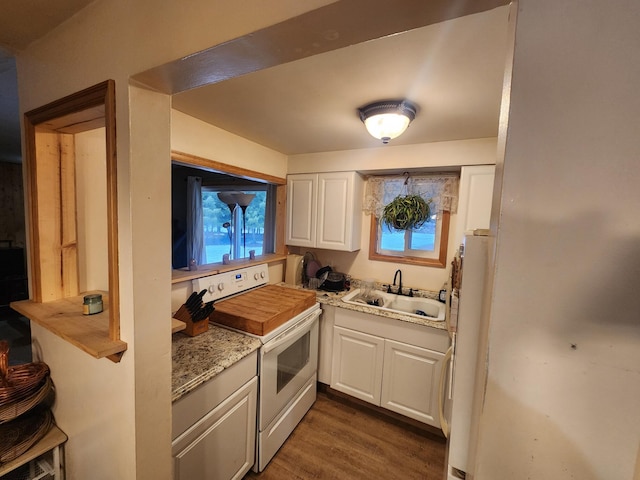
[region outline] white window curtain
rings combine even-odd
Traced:
[[[203,217],[202,198],[202,180],[200,177],[188,176],[187,181],[187,259],[190,264],[192,259],[195,260],[197,265],[207,264],[206,253],[204,249]]]
[[[366,214],[372,214],[379,218],[382,214],[384,207],[399,195],[417,194],[430,203],[431,212],[440,213],[445,210],[453,213],[457,212],[459,182],[459,176],[455,174],[410,175],[405,173],[404,175],[382,176],[370,176],[367,180],[363,209]]]

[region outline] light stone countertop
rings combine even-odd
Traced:
[[[172,334],[172,402],[174,402],[243,358],[260,348],[261,343],[258,339],[235,332],[209,323],[209,330],[199,335],[192,337],[180,332]]]

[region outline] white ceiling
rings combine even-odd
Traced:
[[[506,37],[508,6],[495,9],[328,52],[174,95],[173,108],[288,155],[305,153],[377,147],[381,143],[368,135],[357,115],[357,108],[374,101],[406,97],[419,106],[417,117],[404,135],[389,144],[398,145],[496,136],[506,55]],[[8,158],[7,149],[16,149],[19,157],[19,125],[15,79],[15,65],[10,53],[21,50],[94,0],[32,0],[28,2],[0,1],[0,157]]]
[[[389,143],[395,145],[490,137],[497,136],[503,76],[506,57],[506,38],[508,7],[500,7],[493,10],[456,19],[321,54],[174,95],[173,108],[288,155],[304,153],[355,149],[380,146],[381,142],[369,136],[357,114],[357,108],[373,101],[408,98],[420,107],[416,118],[405,134]]]

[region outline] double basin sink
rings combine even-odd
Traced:
[[[356,289],[343,297],[342,298],[343,302],[354,305],[366,306],[384,311],[402,314],[418,318],[429,319],[435,321],[445,321],[445,304],[436,300],[420,297],[408,297],[376,290],[366,297],[361,289]]]

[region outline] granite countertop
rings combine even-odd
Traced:
[[[172,335],[172,402],[174,402],[197,387],[248,355],[259,349],[261,345],[260,340],[209,323],[209,331],[193,337],[180,332]]]

